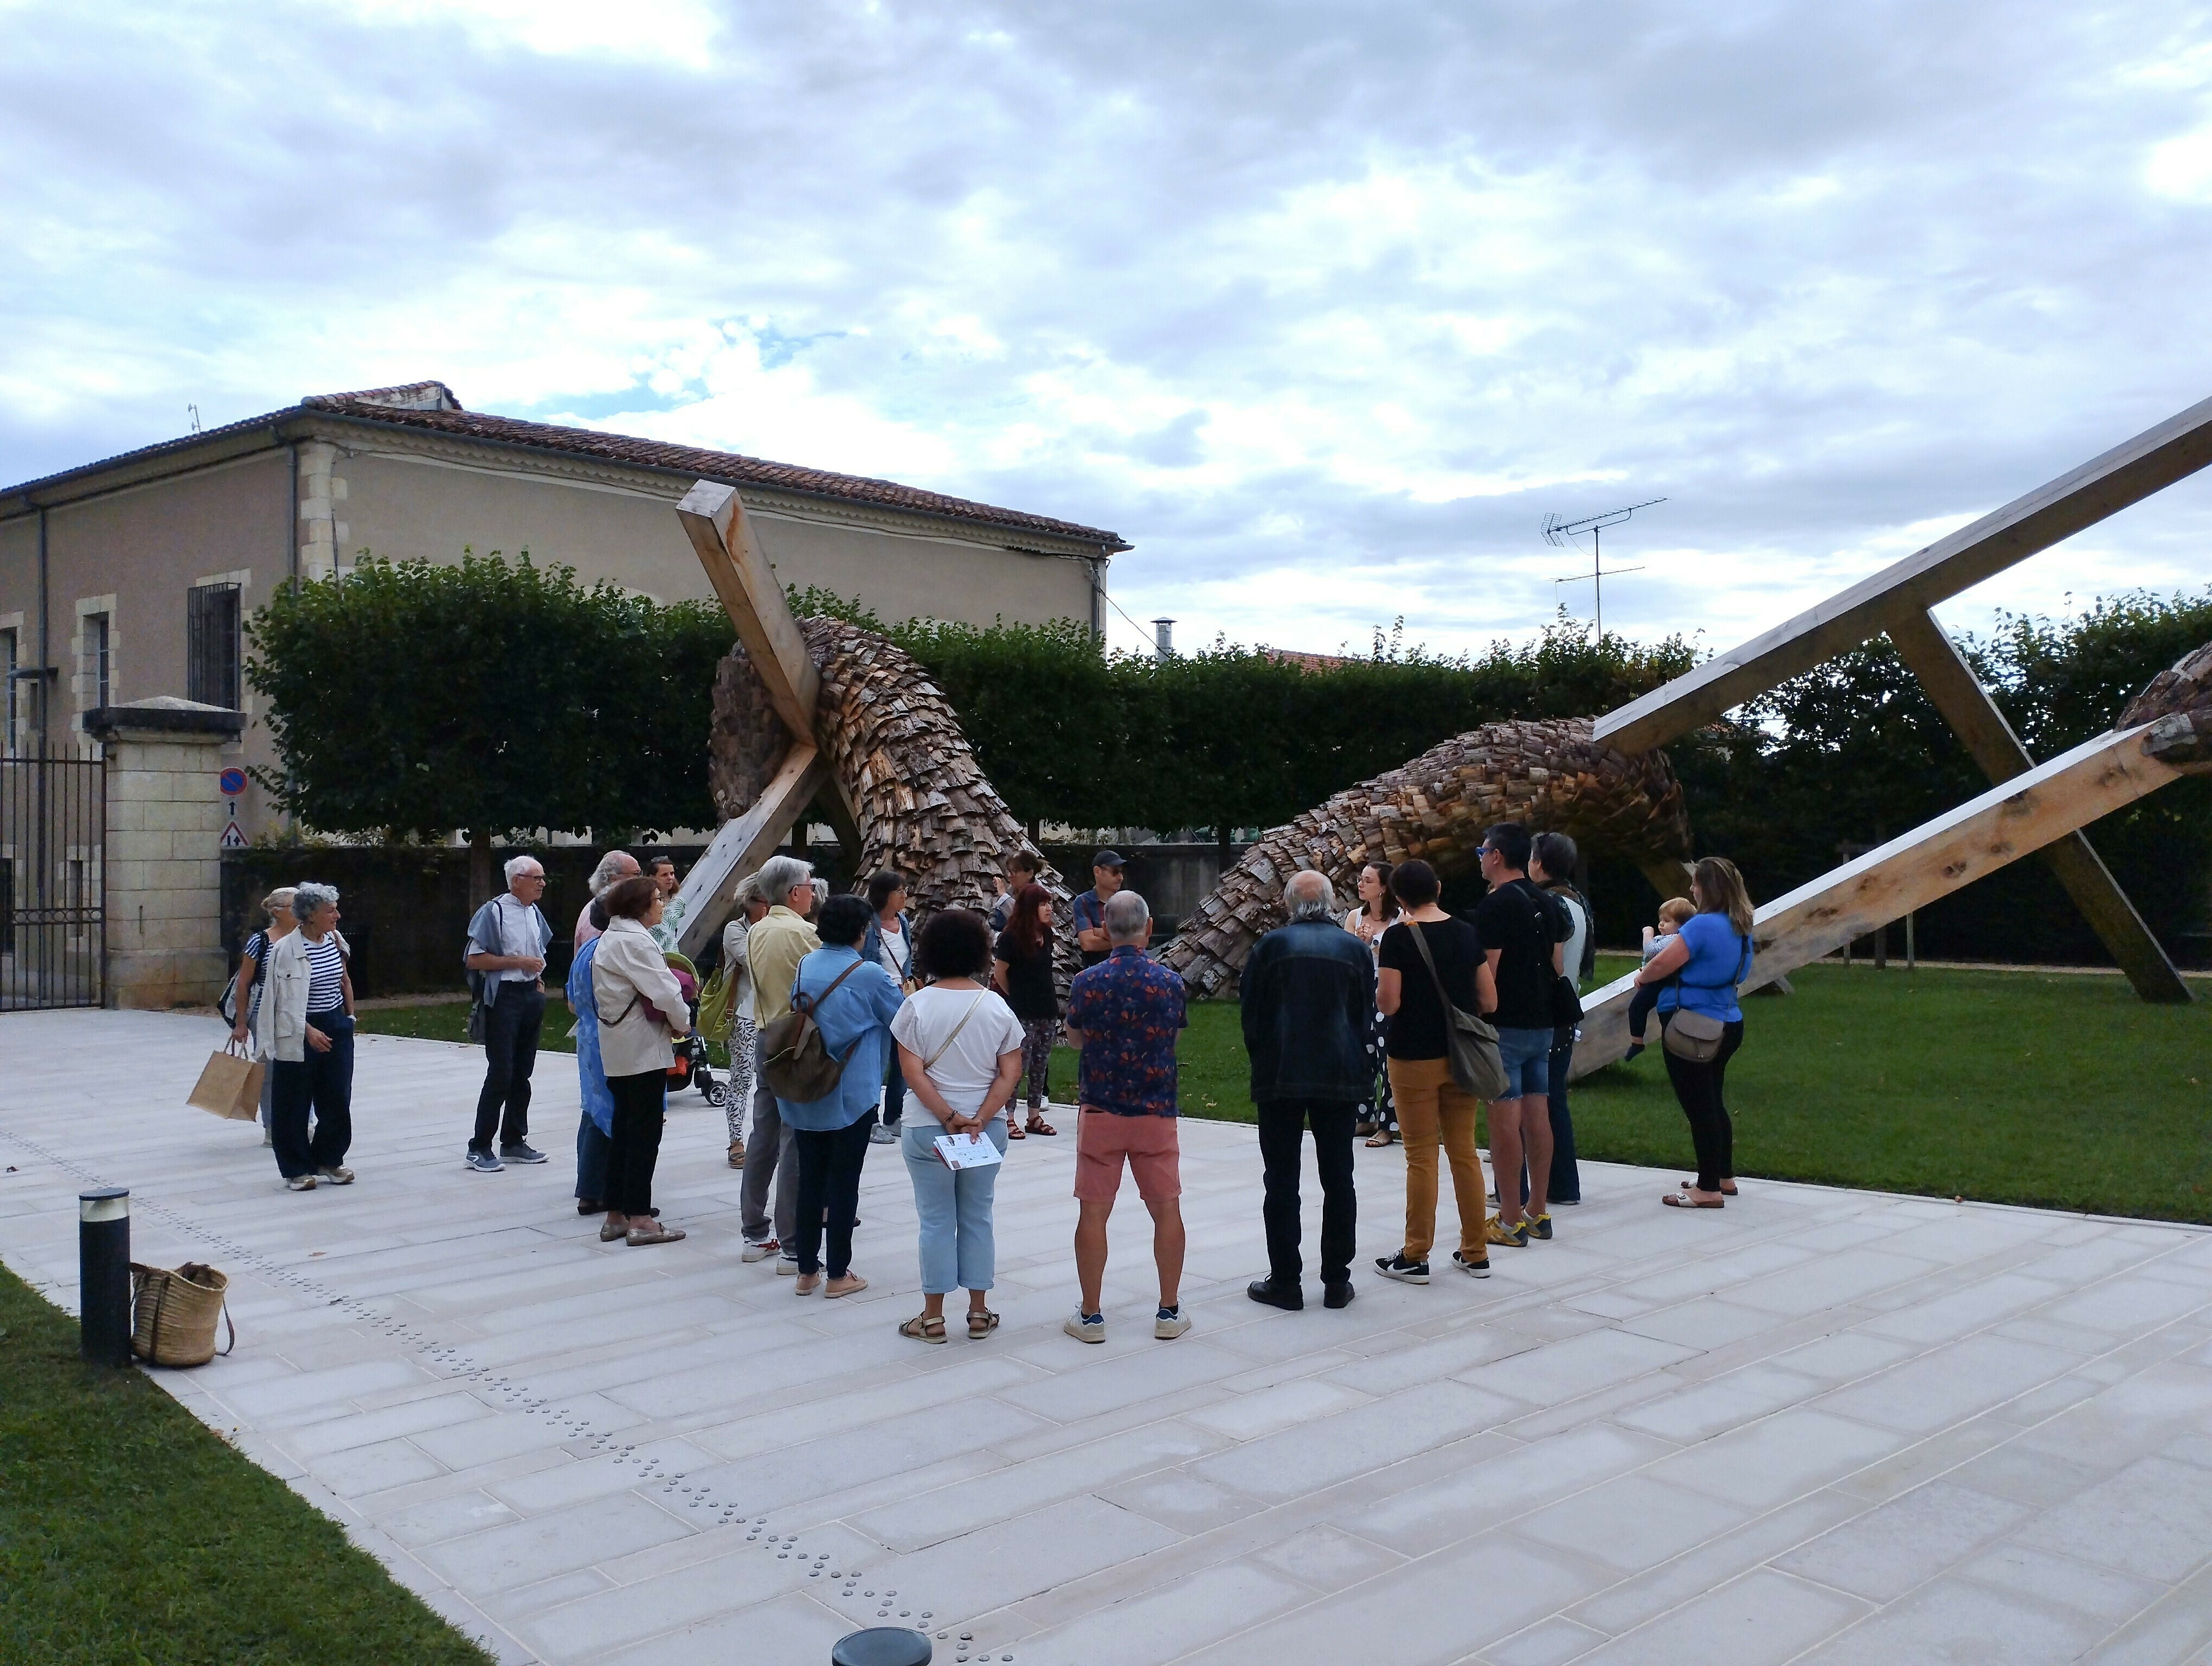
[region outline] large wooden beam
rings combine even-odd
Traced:
[[[779,715],[797,744],[814,740],[820,678],[733,488],[702,480],[694,485],[678,506],[678,517]]]
[[[1779,626],[1597,721],[1594,737],[1631,754],[1664,744],[1881,632],[1900,615],[1917,614],[2212,463],[2212,399],[2189,409],[1869,578]]]
[[[2182,771],[2147,754],[2142,743],[2153,725],[2103,735],[2039,766],[1756,910],[1753,934],[1757,976],[1748,988],[1820,958],[2020,859],[2181,777]],[[1635,984],[1630,975],[1586,997],[1573,1073],[1578,1077],[1616,1061],[1626,1049],[1626,1011]],[[1656,1043],[1656,1021],[1647,1039]]]
[[[739,817],[725,824],[684,880],[678,894],[686,906],[678,943],[683,952],[695,958],[716,938],[733,909],[735,887],[771,856],[818,793],[829,785],[830,772],[827,757],[811,744],[794,745],[761,796]]]
[[[1887,635],[1930,700],[1992,784],[2010,781],[2033,768],[2033,760],[1940,622],[1924,611],[1892,618]],[[2048,845],[2040,854],[2139,995],[2149,1002],[2186,1003],[2193,998],[2186,983],[2082,832],[2076,830]]]

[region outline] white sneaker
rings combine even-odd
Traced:
[[[1097,1344],[1104,1342],[1106,1328],[1103,1314],[1087,1316],[1079,1311],[1066,1319],[1062,1326],[1065,1333],[1082,1342]]]
[[[888,1145],[899,1143],[901,1137],[898,1128],[878,1123],[870,1129],[869,1142],[872,1145]]]
[[[759,1242],[746,1242],[740,1258],[744,1263],[753,1263],[779,1254],[780,1246],[777,1241],[773,1238]]]
[[[1154,1335],[1157,1340],[1174,1340],[1187,1333],[1191,1329],[1192,1320],[1178,1308],[1172,1313],[1162,1308],[1156,1312]]]
[[[799,1271],[799,1263],[795,1256],[780,1254],[775,1271],[778,1276],[796,1277]]]

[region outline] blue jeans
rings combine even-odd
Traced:
[[[881,1121],[884,1126],[896,1131],[902,1126],[903,1105],[908,1091],[896,1047],[893,1046],[881,1111]],[[934,1127],[934,1116],[928,1119]]]
[[[606,1196],[609,1161],[613,1148],[611,1135],[601,1133],[587,1113],[580,1115],[576,1142],[577,1175],[574,1195],[580,1200],[604,1201]]]
[[[995,1283],[993,1206],[999,1165],[954,1171],[938,1158],[932,1142],[945,1130],[933,1116],[920,1116],[902,1129],[901,1149],[914,1187],[919,1225],[919,1257],[924,1294],[942,1295],[957,1288],[986,1292]],[[1002,1155],[1009,1141],[1004,1114],[994,1116],[982,1130]]]
[[[1498,1045],[1507,1083],[1506,1091],[1499,1098],[1547,1097],[1549,1088],[1548,1067],[1553,1033],[1550,1028],[1539,1029],[1498,1026]]]

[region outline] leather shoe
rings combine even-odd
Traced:
[[[1325,1281],[1324,1307],[1332,1310],[1341,1309],[1350,1304],[1355,1295],[1354,1286],[1349,1278]]]
[[[1302,1289],[1298,1285],[1286,1281],[1279,1282],[1272,1276],[1253,1280],[1248,1286],[1248,1294],[1252,1300],[1287,1310],[1303,1310],[1304,1301]]]

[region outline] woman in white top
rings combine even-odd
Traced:
[[[755,1094],[757,1033],[754,988],[748,954],[750,927],[766,915],[769,903],[760,895],[756,875],[741,882],[736,892],[737,909],[723,929],[722,961],[731,982],[731,1019],[726,1047],[732,1077],[725,1095],[728,1166],[741,1170],[745,1164],[744,1117]]]
[[[298,928],[270,945],[264,999],[258,1016],[258,1038],[275,1083],[271,1092],[271,1138],[280,1173],[292,1191],[313,1191],[319,1182],[337,1185],[351,1184],[355,1174],[343,1164],[351,1138],[350,1104],[354,1049],[354,1004],[343,938],[337,932],[338,892],[332,887],[306,881],[294,888],[292,902]]]
[[[1379,945],[1382,933],[1402,916],[1389,886],[1394,865],[1379,861],[1362,867],[1357,887],[1361,903],[1346,915],[1343,924],[1366,944],[1379,965]],[[1355,1133],[1367,1136],[1370,1147],[1388,1147],[1398,1136],[1398,1123],[1385,1061],[1387,1021],[1378,1008],[1370,1023],[1367,1049],[1380,1082],[1376,1097],[1357,1107]]]
[[[673,1061],[672,1043],[689,1032],[690,1013],[684,994],[649,929],[662,920],[663,894],[650,877],[638,875],[621,880],[603,896],[610,925],[599,940],[592,966],[592,993],[599,1013],[600,1061],[614,1102],[601,1240],[624,1239],[632,1248],[674,1242],[686,1236],[681,1230],[662,1225],[652,1213],[651,1193],[664,1120],[667,1068]]]
[[[933,1146],[940,1134],[981,1133],[1003,1157],[1008,1140],[1005,1113],[1021,1074],[1023,1028],[1005,1000],[984,983],[992,965],[989,926],[979,913],[946,909],[933,915],[919,933],[918,957],[936,981],[908,998],[890,1025],[908,1090],[927,1114],[905,1116],[900,1142],[915,1194],[925,1310],[900,1327],[902,1335],[932,1344],[945,1342],[945,1298],[956,1286],[969,1291],[968,1334],[972,1340],[987,1336],[1000,1322],[985,1299],[995,1280],[992,1205],[999,1165],[951,1170]]]

